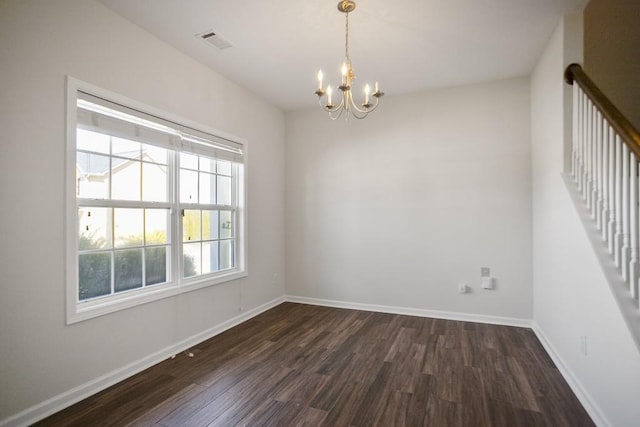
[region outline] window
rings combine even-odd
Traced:
[[[68,272],[67,289],[67,319],[70,323],[195,289],[246,276],[244,221],[244,179],[246,142],[192,125],[179,124],[185,121],[76,80],[68,78],[68,117],[67,184],[68,188],[67,243]]]

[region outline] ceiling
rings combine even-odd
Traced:
[[[381,89],[389,96],[432,88],[459,85],[522,76],[529,74],[563,14],[581,10],[588,0],[358,0],[356,10],[349,15],[350,55],[356,74],[355,89],[379,80]],[[336,9],[336,0],[98,0],[117,13],[200,62],[286,111],[316,106],[318,101],[313,93],[317,86],[316,73],[322,67],[326,84],[339,85],[340,68],[344,58],[345,16]],[[194,35],[214,31],[232,44],[231,48],[220,50]]]

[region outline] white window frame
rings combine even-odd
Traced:
[[[183,293],[241,278],[248,275],[247,254],[247,226],[246,191],[248,156],[248,144],[246,140],[228,134],[193,122],[74,78],[67,75],[66,123],[65,188],[66,322],[70,324]],[[242,153],[242,164],[233,164],[238,176],[237,185],[234,190],[236,200],[235,211],[235,268],[211,274],[182,278],[182,268],[178,264],[182,262],[182,228],[174,224],[182,224],[182,220],[172,221],[171,234],[171,263],[169,267],[171,278],[167,283],[118,293],[85,301],[79,301],[78,276],[78,223],[76,189],[76,137],[78,121],[78,92],[89,94],[146,114],[240,145]],[[172,217],[180,216],[179,208],[197,208],[197,205],[184,205],[178,200],[170,200]],[[178,167],[174,165],[172,182],[177,185]],[[112,207],[127,206],[126,202],[109,202]],[[178,192],[175,188],[172,193],[178,198]]]

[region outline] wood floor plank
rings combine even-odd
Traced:
[[[427,403],[425,421],[424,426],[447,427],[462,426],[462,405],[458,403],[439,399],[431,395]],[[492,424],[490,425],[500,426],[501,424]],[[508,424],[502,424],[504,426],[508,426]]]
[[[305,407],[292,421],[290,425],[297,427],[316,427],[321,425],[329,412],[324,411],[311,407]]]
[[[222,396],[227,396],[224,389],[214,387],[204,388],[204,390],[192,398],[176,406],[175,409],[167,414],[158,421],[161,425],[170,426],[179,425],[184,420],[189,419]]]
[[[277,401],[285,403],[294,402],[300,405],[306,405],[317,396],[321,389],[326,386],[329,379],[328,376],[316,373],[298,372],[290,381],[280,383],[273,391],[270,397]]]
[[[397,390],[390,393],[381,416],[378,422],[379,425],[388,426],[403,426],[407,425],[408,409],[412,394]]]
[[[363,402],[368,386],[361,383],[351,382],[347,382],[343,388],[339,396],[334,405],[323,420],[322,426],[330,427],[335,426],[347,426],[351,424],[351,420],[354,415],[350,409],[358,406]]]
[[[391,376],[393,369],[392,364],[388,362],[384,362],[375,379],[368,388],[362,402],[355,408],[355,412],[352,418],[351,424],[358,426],[369,426],[376,425],[382,414],[385,404],[392,391],[389,387]]]
[[[150,426],[155,424],[175,410],[179,407],[193,399],[205,389],[197,384],[191,384],[149,409],[138,417],[127,424],[127,426],[136,427]]]
[[[407,406],[406,425],[411,426],[420,426],[428,424],[425,420],[427,409],[427,404],[432,392],[435,388],[435,377],[424,374],[417,374],[414,387],[414,392],[410,394],[410,399]]]
[[[326,375],[329,379],[316,396],[310,403],[310,406],[322,410],[329,411],[333,408],[340,397],[346,384],[350,382],[351,376],[358,366],[358,360],[352,352],[342,363],[341,368],[334,371],[333,370],[331,375]],[[318,373],[323,374],[323,370],[319,370]]]
[[[464,366],[462,380],[462,425],[470,426],[475,425],[490,425],[490,417],[486,393],[478,392],[480,390],[484,390],[482,369],[470,366]]]
[[[193,358],[180,354],[41,421],[38,426],[235,426],[516,426],[593,426],[591,420],[532,331],[528,329],[288,303],[284,303],[192,348]]]

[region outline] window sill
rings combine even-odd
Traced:
[[[149,288],[142,290],[133,291],[104,298],[99,298],[91,301],[81,302],[72,301],[68,302],[66,324],[68,325],[133,307],[166,298],[238,279],[248,275],[247,270],[232,269],[222,274],[188,281],[181,284],[172,284],[158,285],[157,288]]]

